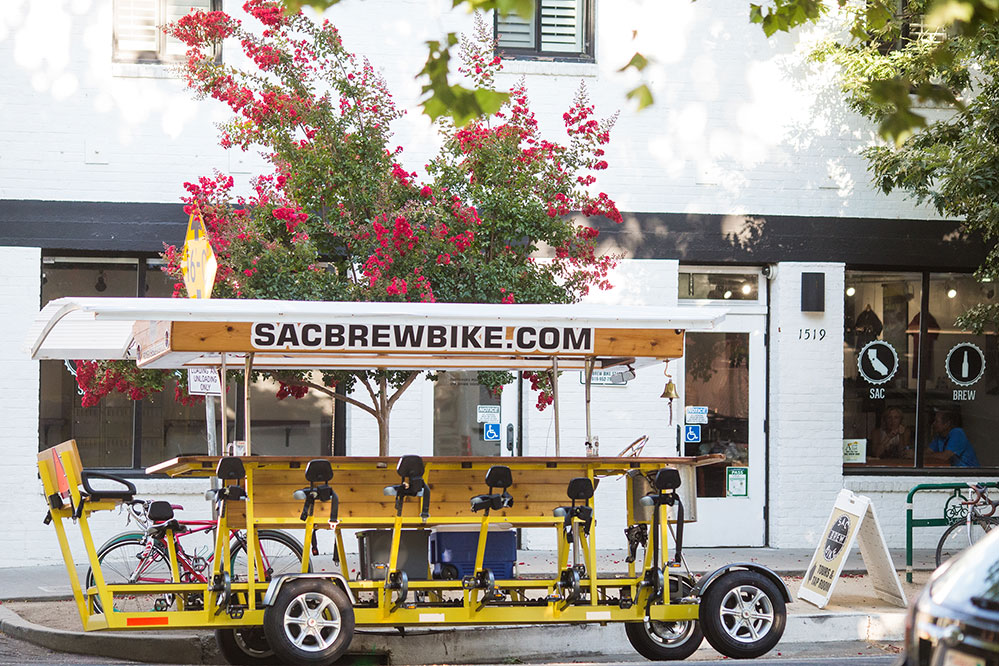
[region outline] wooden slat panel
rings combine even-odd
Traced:
[[[340,504],[339,511],[339,518],[390,518],[395,516],[394,502],[357,502],[349,504]],[[511,509],[490,512],[491,517],[504,516],[514,517],[518,516],[551,517],[553,509],[568,502],[540,501],[515,501],[515,506]],[[254,503],[254,510],[257,521],[277,518],[299,518],[302,508],[302,502],[258,502]],[[468,502],[443,502],[431,501],[430,506],[430,517],[441,521],[456,517],[481,517],[481,513],[473,513]],[[241,525],[245,523],[245,506],[241,504],[229,504],[227,511],[230,522],[239,517]],[[403,516],[410,517],[418,517],[420,513],[420,502],[409,501],[404,505]],[[325,503],[317,503],[314,509],[314,516],[322,522],[324,517],[328,517],[329,505]]]
[[[682,357],[683,331],[676,329],[630,329],[594,328],[594,354],[560,352],[560,355],[571,356],[595,355],[599,356]],[[170,349],[175,352],[227,351],[233,353],[259,351],[251,345],[251,322],[196,322],[178,321],[171,324]],[[499,356],[538,355],[538,351],[494,350],[461,349],[460,354]],[[405,354],[409,355],[449,353],[441,350],[410,348],[405,350]],[[368,353],[378,350],[366,349],[332,349],[335,354]],[[297,349],[290,353],[303,354],[331,353],[331,350],[316,349],[312,350]],[[398,351],[386,350],[380,353],[403,353]]]
[[[633,356],[637,357],[678,358],[683,355],[683,332],[672,329],[665,330],[645,329],[596,329],[594,344],[595,356]]]

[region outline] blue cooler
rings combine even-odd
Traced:
[[[457,531],[435,530],[430,534],[430,559],[434,578],[442,579],[460,579],[473,574],[479,535],[479,529],[474,531]],[[514,578],[514,567],[517,556],[517,544],[516,531],[512,529],[488,531],[483,566],[491,571],[497,580]]]

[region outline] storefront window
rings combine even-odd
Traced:
[[[994,299],[997,294],[993,283],[982,283],[967,275],[847,271],[845,296],[844,379],[844,464],[847,471],[870,467],[925,468],[949,468],[999,465],[999,452],[986,450],[987,434],[999,426],[995,394],[999,392],[999,353],[994,335],[975,336],[958,330],[954,320],[971,306]]]
[[[976,335],[960,330],[955,320],[972,306],[996,301],[996,283],[982,283],[967,275],[931,274],[929,278],[929,305],[927,319],[925,354],[926,381],[920,425],[925,428],[925,434],[919,438],[927,447],[923,452],[923,466],[973,467],[982,466],[999,466],[999,447],[994,445],[995,434],[999,428],[999,351],[996,335]]]
[[[74,377],[62,361],[41,361],[40,366],[40,450],[70,439],[76,439],[84,467],[132,467],[133,416],[132,401],[119,394],[108,395],[98,406],[83,407]],[[81,260],[55,262],[48,260],[43,264],[42,287],[42,304],[63,296],[112,297],[132,297],[136,296],[137,262],[123,263],[94,262]]]
[[[182,454],[207,454],[206,410],[202,403],[187,407],[175,399],[175,383],[170,380],[163,391],[140,402],[135,402],[118,393],[109,394],[96,406],[83,408],[75,379],[64,363],[57,361],[42,361],[41,366],[40,446],[44,449],[69,439],[76,439],[84,467],[109,468],[142,468]],[[276,455],[319,455],[331,451],[333,399],[313,390],[303,398],[277,399],[278,384],[271,380],[260,380],[251,385],[251,439],[253,453]],[[144,272],[138,270],[140,260],[128,260],[123,263],[94,262],[81,259],[46,259],[43,268],[42,304],[63,296],[132,297],[141,292],[150,297],[171,297],[174,285],[159,268],[159,262],[149,261]],[[236,429],[236,392],[231,381],[227,402],[228,441],[233,441]],[[221,413],[216,409],[215,431],[217,442],[221,443]],[[137,287],[144,274],[143,288]]]
[[[756,301],[759,297],[759,275],[755,273],[705,272],[688,272],[680,271],[679,276],[679,292],[678,296],[680,300],[701,299],[741,301]]]

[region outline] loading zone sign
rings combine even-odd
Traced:
[[[687,443],[699,443],[701,440],[701,425],[688,425],[690,424],[684,426],[684,441]]]
[[[892,345],[887,342],[879,340],[874,340],[863,347],[857,361],[859,373],[868,383],[877,385],[886,383],[894,376],[898,369],[899,363],[897,354]]]

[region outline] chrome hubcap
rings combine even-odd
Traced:
[[[693,629],[693,623],[689,621],[667,622],[645,620],[645,625],[648,635],[656,642],[665,646],[673,646],[684,643],[690,636]]]
[[[753,643],[767,635],[773,626],[775,618],[774,609],[770,598],[760,589],[752,585],[743,585],[730,590],[723,598],[719,612],[723,627],[728,635],[735,640],[742,643]]]
[[[340,635],[341,619],[340,613],[332,599],[318,592],[308,592],[298,596],[289,603],[284,614],[284,628],[286,636],[295,647],[308,652],[318,652],[328,649]]]

